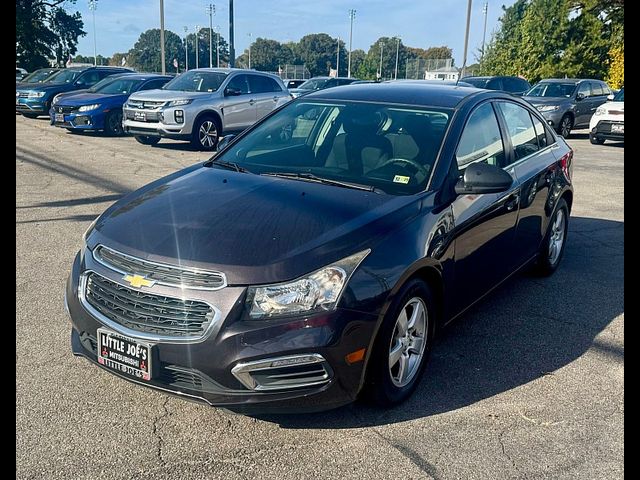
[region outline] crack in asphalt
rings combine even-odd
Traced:
[[[163,413],[154,419],[152,434],[156,437],[157,441],[157,445],[156,454],[160,463],[164,468],[167,464],[163,457],[163,440],[158,430],[159,422],[163,419],[167,417],[169,413],[167,406],[169,401],[169,397],[166,397],[163,402],[162,407],[164,411]]]
[[[514,459],[507,453],[504,442],[503,438],[506,433],[508,432],[509,428],[506,428],[499,434],[498,439],[501,447],[502,453],[510,462],[518,474],[522,474],[516,463]]]

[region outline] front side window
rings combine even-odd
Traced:
[[[187,71],[168,82],[162,89],[168,90],[192,92],[213,92],[217,90],[225,79],[228,74],[216,72]]]
[[[249,91],[249,86],[248,82],[247,75],[237,75],[230,80],[227,86],[227,88],[233,89],[238,91],[242,94],[248,94],[250,90]]]
[[[326,85],[328,81],[328,79],[310,79],[301,84],[298,88],[308,90],[316,90],[326,88]]]
[[[485,103],[477,108],[471,115],[464,129],[460,139],[456,153],[456,158],[459,170],[465,169],[469,164],[477,162],[482,162],[503,167],[505,164],[504,148],[498,122],[493,108],[490,103]]]
[[[584,82],[579,85],[578,89],[577,94],[582,94],[585,98],[591,96],[591,91],[590,82]]]
[[[622,88],[614,97],[613,101],[622,102],[624,102],[624,88]]]
[[[165,78],[161,78],[161,79],[152,80],[147,82],[140,87],[140,90],[147,90],[160,89],[170,80]]]
[[[233,162],[255,174],[306,177],[308,181],[332,181],[345,182],[386,194],[405,195],[417,193],[425,189],[451,116],[451,110],[438,108],[423,108],[356,102],[297,101],[288,105],[256,127],[214,160]]]
[[[71,83],[82,73],[78,70],[74,70],[66,69],[63,70],[52,78],[50,83],[54,84],[58,84]]]
[[[99,81],[106,76],[103,71],[103,73],[93,70],[84,74],[78,78],[77,83],[78,85],[91,86],[95,84]]]
[[[524,158],[539,150],[536,134],[529,111],[522,106],[509,102],[497,102],[505,120],[508,132],[514,152],[514,162]]]

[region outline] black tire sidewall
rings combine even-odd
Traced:
[[[436,311],[432,293],[426,283],[417,278],[413,278],[403,285],[390,306],[381,325],[376,337],[370,362],[367,368],[367,397],[380,406],[391,406],[400,403],[408,398],[417,386],[426,368],[432,348],[436,322]],[[409,299],[414,297],[420,297],[425,303],[427,310],[427,337],[421,365],[410,383],[403,387],[397,387],[392,383],[388,365],[389,348],[398,315]]]
[[[196,148],[200,150],[209,151],[214,151],[216,148],[220,139],[221,129],[220,124],[217,119],[213,116],[209,115],[204,116],[199,118],[194,124],[192,135],[192,145]],[[211,147],[207,147],[203,145],[200,141],[199,136],[199,131],[202,124],[207,121],[212,121],[215,126],[217,135],[214,143]]]

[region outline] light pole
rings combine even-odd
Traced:
[[[463,78],[465,75],[467,56],[468,38],[469,34],[470,20],[471,14],[472,0],[468,0],[467,16],[466,23],[466,27],[464,47],[463,60],[463,64],[461,70],[460,78]]]
[[[340,38],[338,35],[337,48],[337,58],[336,65],[337,63],[336,72],[336,77],[339,77],[340,55]]]
[[[210,21],[209,30],[209,68],[212,68],[212,17],[215,13],[215,5],[213,4],[209,4],[207,8],[207,13],[208,11]]]
[[[234,27],[233,0],[229,0],[229,67],[232,68],[235,66],[235,58],[234,37]]]
[[[353,21],[355,17],[356,11],[355,9],[349,9],[350,25],[349,47],[348,60],[348,69],[347,76],[351,78],[351,61],[352,43]]]
[[[163,0],[160,0],[160,30],[161,64],[161,72],[164,76],[166,72],[165,60],[165,56],[164,25],[164,4]]]
[[[383,67],[382,63],[383,61],[383,50],[384,44],[381,39],[380,44],[380,67],[379,76],[380,80],[382,79]]]
[[[186,26],[184,26],[185,38],[185,71],[188,71],[188,27]]]
[[[194,68],[198,69],[199,67],[199,51],[198,53],[199,47],[199,30],[200,28],[197,24],[195,27],[195,57],[196,67]]]
[[[252,35],[253,34],[249,33],[246,35],[249,37],[249,41],[248,58],[248,68],[251,69],[251,39]]]
[[[399,51],[400,38],[398,35],[396,38],[397,42],[396,55],[395,65],[395,69],[394,80],[397,80],[398,71]]]
[[[488,6],[488,2],[485,2],[484,6],[483,7],[484,21],[483,38],[482,42],[481,59],[483,59],[485,51],[485,40],[486,34],[487,20]]]
[[[97,7],[97,0],[89,0],[88,4],[89,8],[92,12],[93,20],[93,29],[94,51],[94,66],[98,65],[97,64],[96,42],[96,37],[95,16],[95,11]]]
[[[219,36],[220,26],[218,25],[216,25],[216,58],[217,62],[216,64],[219,69],[220,66],[220,61],[219,42]]]

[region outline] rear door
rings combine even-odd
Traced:
[[[283,91],[276,81],[266,76],[265,75],[248,75],[249,81],[249,85],[252,99],[254,99],[256,107],[256,120],[260,119],[272,111],[276,107],[283,96]]]
[[[589,122],[591,115],[592,102],[591,95],[591,87],[590,82],[584,81],[579,84],[576,95],[582,94],[585,97],[581,100],[575,100],[575,117],[574,127],[586,124]]]
[[[496,113],[491,102],[485,102],[477,107],[470,115],[463,130],[456,152],[456,162],[459,176],[463,174],[465,168],[471,163],[483,162],[503,167],[513,178],[512,186],[508,191],[494,194],[460,195],[452,203],[456,231],[455,250],[455,275],[456,291],[462,301],[457,306],[459,311],[477,299],[506,277],[512,270],[515,263],[514,247],[519,197],[519,188],[514,169],[508,166],[508,143],[504,142]]]
[[[247,74],[239,74],[232,77],[225,88],[225,94],[222,107],[223,119],[223,130],[226,131],[232,130],[233,131],[243,130],[256,122],[256,103],[250,93],[250,89]],[[226,88],[233,88],[241,93],[238,95],[227,95]]]

